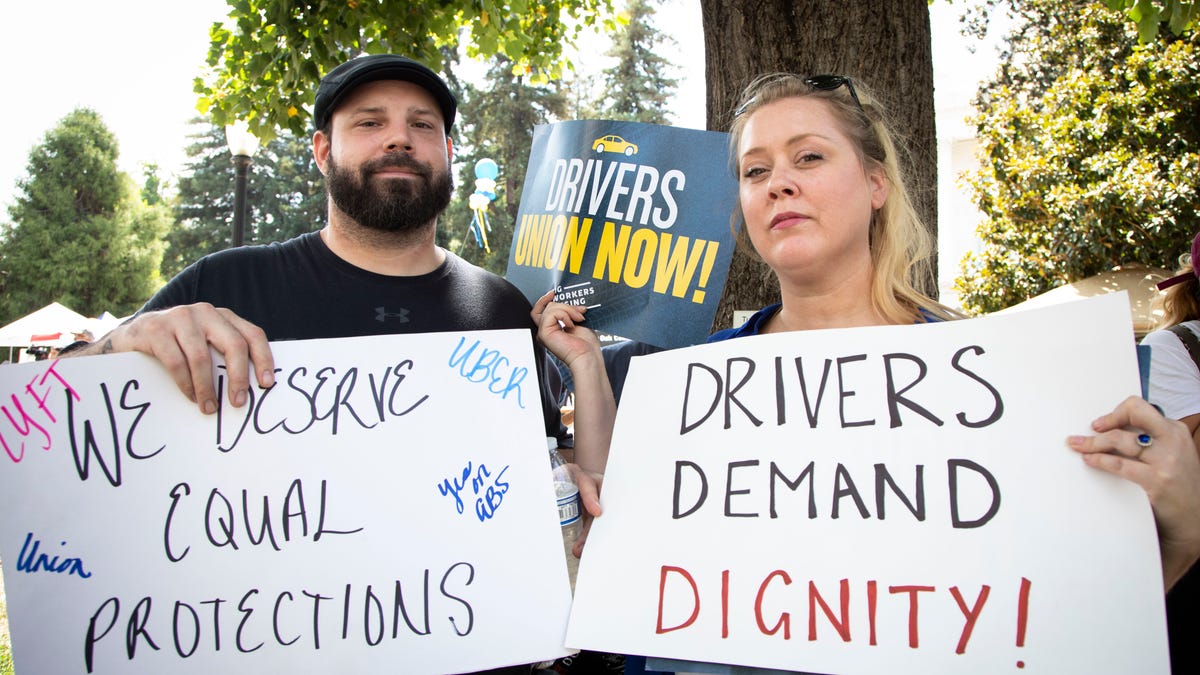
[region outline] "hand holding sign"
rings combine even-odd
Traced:
[[[1139,397],[1129,397],[1110,413],[1093,421],[1094,436],[1071,436],[1067,443],[1081,454],[1089,465],[1122,477],[1140,485],[1150,497],[1158,525],[1165,588],[1169,590],[1200,557],[1200,503],[1200,457],[1184,423],[1168,419]]]
[[[548,292],[535,302],[531,315],[538,329],[538,338],[556,357],[569,367],[577,363],[577,359],[599,359],[601,344],[595,333],[583,325],[586,319],[587,306],[565,304],[554,301],[555,291]]]
[[[1027,672],[1167,672],[1162,582],[1154,520],[1140,487],[1093,470],[1062,445],[1063,439],[1086,429],[1095,414],[1138,390],[1127,301],[1119,294],[1059,307],[965,321],[767,335],[663,352],[634,360],[618,417],[605,484],[605,516],[595,522],[580,569],[568,638],[569,647],[814,672],[960,672],[1023,669]],[[1068,337],[1076,325],[1094,326],[1093,339],[1085,348]],[[1128,423],[1118,412],[1106,425]]]
[[[232,405],[240,406],[245,403],[250,382],[248,376],[253,366],[259,388],[270,388],[274,382],[274,361],[265,335],[261,329],[227,309],[214,307],[206,302],[137,315],[91,345],[63,356],[76,356],[106,353],[136,351],[155,357],[161,362],[184,395],[199,406],[203,413],[211,414],[217,411],[219,393],[213,383],[213,367],[210,348],[223,356],[229,376],[228,393]]]
[[[330,672],[351,667],[360,671],[461,672],[565,656],[562,637],[570,596],[545,454],[543,421],[536,396],[521,395],[525,375],[536,371],[527,330],[513,330],[275,342],[280,384],[270,389],[250,388],[242,409],[223,404],[215,416],[203,416],[181,396],[159,363],[135,353],[0,368],[0,397],[10,415],[0,415],[0,496],[0,547],[18,672]],[[461,425],[464,409],[478,413],[488,425]]]

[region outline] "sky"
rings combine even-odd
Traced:
[[[0,26],[0,63],[5,63],[6,105],[0,107],[0,125],[6,137],[0,148],[0,208],[12,204],[17,193],[17,181],[25,174],[29,153],[62,118],[81,105],[95,109],[117,138],[120,149],[119,166],[140,182],[144,163],[157,163],[169,179],[183,169],[189,131],[188,120],[197,115],[192,80],[202,72],[208,46],[208,29],[213,22],[222,21],[228,13],[226,0],[189,0],[180,3],[157,0],[58,0],[51,7],[29,2],[8,3]],[[658,25],[677,40],[672,53],[663,54],[681,66],[675,74],[680,81],[674,103],[675,125],[704,129],[703,41],[698,2],[694,0],[665,0]],[[955,9],[937,1],[931,7],[934,42],[935,88],[939,108],[948,107],[951,99],[966,105],[980,76],[990,71],[990,49],[971,55],[958,34]],[[0,221],[8,221],[6,207]]]
[[[85,106],[96,110],[119,140],[121,168],[139,178],[142,163],[153,162],[172,167],[182,165],[189,119],[197,114],[191,84],[205,62],[209,26],[227,13],[225,0],[189,0],[180,3],[157,0],[60,0],[48,6],[33,2],[7,2],[0,28],[0,63],[5,63],[5,105],[0,108],[0,128],[6,130],[0,152],[0,203],[12,204],[16,181],[24,175],[30,151],[44,140],[45,134],[76,107]]]

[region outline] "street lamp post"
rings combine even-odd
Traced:
[[[232,247],[241,247],[244,241],[246,214],[246,193],[249,168],[253,162],[253,157],[258,147],[258,139],[250,133],[246,122],[240,121],[226,126],[226,137],[235,170],[234,212],[232,242]]]

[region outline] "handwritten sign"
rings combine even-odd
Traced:
[[[248,405],[204,417],[185,399],[159,363],[136,353],[0,367],[0,547],[17,672],[71,673],[352,672],[458,672],[551,659],[569,653],[562,648],[570,596],[547,457],[533,355],[527,331],[492,331],[274,343],[277,386],[252,390]]]
[[[1138,374],[1127,299],[1116,294],[1056,308],[939,324],[796,333],[739,339],[634,359],[618,416],[603,494],[604,515],[594,525],[581,563],[567,639],[568,646],[676,659],[831,673],[903,672],[1168,673],[1161,569],[1152,514],[1141,488],[1088,467],[1064,443],[1069,434],[1090,433],[1090,421],[1138,390]]]
[[[703,343],[713,319],[734,250],[730,220],[736,201],[736,182],[723,160],[728,154],[728,134],[631,122],[588,120],[536,126],[506,277],[534,301],[553,287],[559,302],[589,306],[588,326],[666,348]]]

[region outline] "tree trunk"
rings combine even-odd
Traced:
[[[701,0],[706,57],[707,128],[727,132],[734,107],[743,88],[759,74],[782,71],[804,74],[841,74],[865,82],[884,104],[900,142],[912,155],[901,160],[907,167],[914,204],[936,240],[936,176],[937,156],[934,111],[930,24],[927,0],[894,0],[890,2],[830,0]],[[777,281],[766,266],[740,251],[735,255],[712,329],[730,327],[734,310],[754,310],[779,300]],[[932,295],[936,293],[936,284],[923,290]]]

